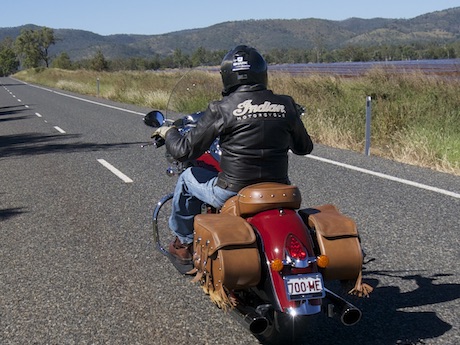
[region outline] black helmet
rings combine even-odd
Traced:
[[[223,94],[225,95],[231,93],[237,86],[244,85],[262,84],[267,87],[267,63],[256,49],[245,45],[239,45],[227,53],[223,59],[221,65],[221,71],[220,71],[224,87]]]

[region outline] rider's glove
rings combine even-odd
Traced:
[[[159,136],[164,139],[165,139],[166,133],[172,128],[176,128],[173,126],[168,126],[162,125],[164,126],[161,126],[154,131],[151,136],[153,138]]]

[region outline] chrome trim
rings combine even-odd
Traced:
[[[321,305],[311,305],[308,301],[308,300],[297,308],[287,308],[287,313],[291,315],[292,317],[304,315],[312,315],[321,312]]]
[[[153,236],[154,242],[156,242],[158,248],[162,254],[167,255],[168,252],[167,249],[163,248],[161,244],[158,227],[158,217],[161,207],[168,201],[173,198],[174,193],[170,193],[162,198],[157,204],[153,212],[152,220],[153,222]]]
[[[286,259],[282,261],[284,265],[289,266],[296,268],[304,268],[309,267],[310,264],[316,263],[317,259],[316,257],[307,257],[306,259],[302,260],[296,260],[292,259],[287,253],[285,255]]]

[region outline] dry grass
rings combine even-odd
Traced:
[[[372,96],[372,135],[371,150],[372,154],[453,174],[460,175],[460,96],[460,79],[449,79],[444,76],[429,76],[419,73],[404,74],[396,73],[392,70],[374,69],[364,76],[356,78],[347,78],[336,76],[288,76],[284,74],[273,75],[270,86],[276,91],[293,95],[296,100],[307,107],[306,126],[316,141],[331,146],[350,149],[363,152],[365,143],[365,130],[366,96]]]

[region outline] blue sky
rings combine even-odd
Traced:
[[[381,1],[355,0],[262,0],[235,1],[195,0],[131,0],[127,1],[113,0],[109,1],[95,0],[8,0],[2,7],[2,14],[0,18],[0,27],[12,27],[27,24],[33,24],[55,28],[81,29],[104,35],[117,34],[121,33],[154,35],[187,29],[201,28],[228,21],[237,21],[251,19],[292,19],[317,18],[335,20],[343,20],[351,17],[368,18],[382,17],[387,18],[412,18],[426,13],[460,6],[460,0],[385,0]]]

